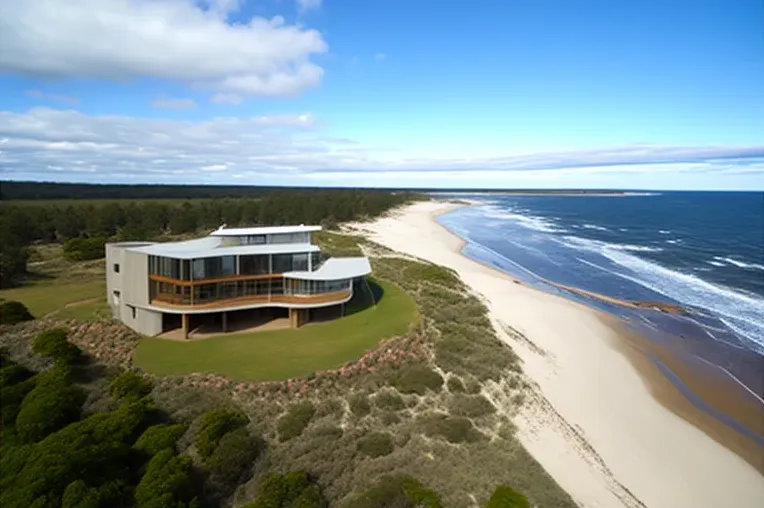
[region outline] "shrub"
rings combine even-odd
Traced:
[[[461,393],[465,391],[465,387],[461,379],[455,376],[450,376],[447,381],[447,387],[450,393]]]
[[[358,451],[371,458],[375,458],[388,455],[393,452],[394,448],[393,442],[390,434],[382,432],[372,432],[367,434],[358,441],[357,448]]]
[[[33,320],[34,316],[29,312],[27,308],[23,303],[16,301],[4,301],[0,303],[0,324],[5,325],[13,325],[25,321]]]
[[[65,258],[71,261],[83,261],[103,258],[105,254],[104,246],[105,248],[106,238],[72,238],[66,241],[63,247],[63,254]]]
[[[402,394],[415,393],[420,395],[424,395],[428,388],[436,393],[441,390],[443,383],[443,378],[436,372],[425,365],[415,364],[404,368],[396,380],[395,386]]]
[[[285,474],[272,474],[264,478],[259,487],[256,499],[250,504],[241,508],[327,508],[328,504],[320,490],[307,474],[303,472],[293,472]]]
[[[130,398],[141,398],[149,394],[153,388],[152,382],[136,372],[132,371],[125,371],[113,380],[110,386],[110,392],[113,397],[117,399]]]
[[[14,385],[24,381],[35,374],[21,365],[9,365],[0,369],[0,388]]]
[[[197,452],[205,459],[209,458],[212,454],[223,436],[227,433],[238,428],[245,426],[249,420],[246,415],[234,410],[223,408],[218,408],[207,412],[202,416],[199,428],[196,433],[194,442]]]
[[[371,406],[366,395],[358,393],[360,394],[353,394],[349,399],[349,406],[352,413],[358,417],[362,417],[368,415],[371,410]]]
[[[451,400],[448,406],[449,412],[453,415],[472,417],[479,417],[496,412],[495,406],[482,395],[466,395],[456,394]]]
[[[186,432],[186,426],[182,424],[160,424],[152,426],[145,430],[135,443],[134,448],[142,451],[152,457],[161,451],[169,448],[174,450],[177,440]]]
[[[16,418],[16,431],[20,439],[24,442],[35,442],[79,419],[85,396],[80,390],[59,377],[50,376],[39,379],[36,385],[23,400],[20,410]]]
[[[481,386],[480,382],[476,379],[470,378],[465,385],[465,391],[470,394],[478,394],[481,390]]]
[[[246,428],[240,428],[227,433],[223,436],[212,454],[206,463],[215,480],[223,484],[235,486],[248,475],[260,451],[260,442],[251,435]]]
[[[69,364],[73,362],[80,356],[81,352],[79,348],[67,341],[68,331],[62,328],[52,328],[44,331],[37,335],[33,343],[33,351],[38,354],[45,356],[59,362]]]
[[[381,421],[384,425],[389,426],[400,422],[401,420],[397,413],[393,412],[385,412],[381,417]]]
[[[130,492],[130,487],[122,480],[113,480],[97,487],[88,487],[83,480],[77,480],[68,485],[63,494],[61,504],[62,508],[95,508],[111,506],[123,506],[126,498]]]
[[[383,410],[390,411],[404,410],[405,404],[401,396],[393,391],[386,391],[381,391],[375,395],[374,400],[376,406]]]
[[[278,428],[279,440],[283,442],[298,436],[302,434],[303,430],[308,426],[315,413],[315,408],[309,401],[291,406],[287,413],[279,418],[277,426]]]
[[[155,455],[149,462],[145,472],[134,492],[135,504],[136,508],[158,508],[162,507],[183,508],[189,506],[194,496],[189,473],[192,464],[190,458],[184,455],[177,456],[170,448]]]
[[[365,492],[354,498],[344,505],[344,508],[385,508],[389,507],[402,508],[442,508],[442,502],[438,494],[422,485],[418,480],[406,475],[382,477],[375,485]]]
[[[453,417],[435,414],[428,416],[422,418],[423,428],[425,435],[432,437],[441,437],[452,443],[473,442],[479,440],[483,435],[474,428],[470,420],[463,417]]]
[[[3,387],[0,391],[0,400],[2,403],[2,420],[3,428],[7,428],[13,425],[21,408],[22,402],[27,395],[33,390],[36,385],[37,379],[33,377],[20,383],[17,383],[11,386]]]
[[[497,487],[493,494],[487,503],[485,508],[530,508],[530,505],[526,497],[522,494],[507,486],[502,485]]]

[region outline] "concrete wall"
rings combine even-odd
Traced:
[[[126,243],[128,244],[106,244],[106,272],[107,298],[114,318],[119,319],[131,328],[140,333],[151,336],[162,332],[162,313],[139,307],[149,305],[148,264],[147,254],[135,252],[125,249],[138,244]],[[115,271],[115,265],[119,265],[119,271]]]
[[[121,304],[122,282],[123,248],[113,244],[106,244],[105,248],[106,260],[106,297],[114,318],[121,319]],[[114,264],[120,265],[120,273],[114,271]],[[116,296],[115,292],[120,293],[119,297]]]
[[[128,305],[124,305],[122,309],[122,321],[128,326],[139,333],[149,336],[153,336],[162,332],[162,313],[155,311],[136,307]]]

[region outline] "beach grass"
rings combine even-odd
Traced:
[[[232,379],[253,381],[280,380],[303,376],[319,371],[338,368],[347,362],[358,359],[367,351],[375,347],[380,340],[406,334],[418,317],[418,311],[413,299],[397,285],[387,282],[378,282],[384,294],[377,304],[340,319],[319,323],[310,323],[298,329],[259,331],[185,342],[158,338],[145,338],[136,348],[133,359],[137,366],[156,375],[184,375],[196,372],[220,374]]]

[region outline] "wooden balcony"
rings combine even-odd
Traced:
[[[224,298],[209,302],[189,304],[183,304],[180,297],[164,294],[160,294],[151,301],[151,305],[172,310],[213,310],[231,307],[254,305],[281,304],[314,305],[321,305],[331,303],[341,303],[350,298],[351,289],[324,293],[302,295],[298,294],[280,294],[247,296],[231,298]]]

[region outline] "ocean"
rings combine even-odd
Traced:
[[[652,339],[680,345],[702,361],[724,370],[760,398],[764,397],[764,192],[658,192],[619,196],[562,196],[471,194],[447,195],[478,201],[478,205],[460,208],[439,217],[439,222],[466,241],[465,255],[508,273],[528,283],[619,315],[634,328]],[[632,309],[567,291],[543,281],[577,288],[624,300],[658,302],[682,306],[688,311],[680,315],[648,309]]]

